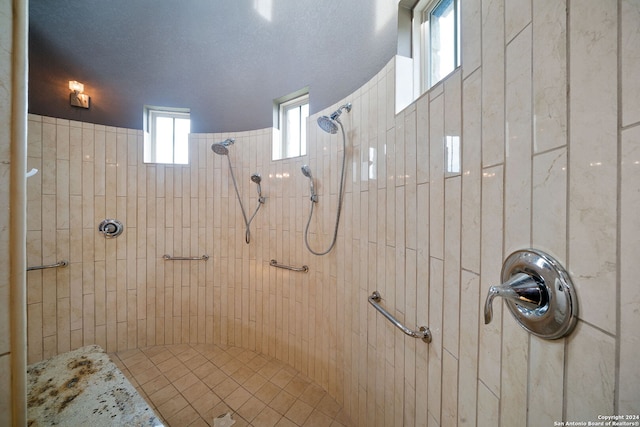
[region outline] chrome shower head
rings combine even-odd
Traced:
[[[232,145],[235,141],[235,139],[231,138],[227,138],[226,140],[221,142],[212,144],[211,148],[214,152],[215,153],[219,155],[228,155],[229,151],[228,146]]]
[[[333,134],[337,133],[338,129],[338,123],[340,123],[339,117],[342,113],[342,110],[347,110],[345,111],[350,112],[352,107],[351,102],[343,105],[329,116],[322,116],[317,119],[318,124],[322,130],[328,133]]]
[[[251,181],[257,184],[257,188],[258,200],[261,204],[265,202],[265,198],[262,196],[261,185],[261,176],[259,173],[255,173],[250,176]]]
[[[211,148],[213,151],[215,153],[219,155],[228,155],[228,148],[220,143],[215,143],[213,144],[212,144]]]
[[[317,119],[317,122],[321,129],[328,133],[332,134],[336,134],[338,130],[338,126],[334,120],[327,116],[322,116]]]

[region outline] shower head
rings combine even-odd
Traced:
[[[312,179],[312,176],[310,168],[308,165],[303,165],[301,168],[301,170],[304,176],[308,177],[308,178]]]
[[[321,129],[328,133],[332,134],[336,134],[338,130],[338,126],[336,122],[329,117],[327,116],[322,116],[317,119],[317,122]]]
[[[258,199],[259,203],[264,203],[266,199],[262,196],[261,185],[261,176],[259,173],[255,173],[250,176],[251,181],[257,184],[257,189]]]
[[[309,178],[310,184],[310,198],[312,202],[317,202],[317,196],[315,192],[314,183],[310,168],[308,165],[303,165],[301,168],[302,174],[308,178]]]
[[[219,155],[228,155],[228,148],[220,143],[215,143],[213,144],[212,144],[211,148],[213,151],[215,153]]]
[[[352,107],[351,102],[343,105],[329,116],[322,116],[317,119],[318,124],[322,130],[328,133],[333,134],[337,133],[338,129],[338,123],[340,123],[339,117],[342,113],[342,110],[347,110],[345,111],[350,112]]]
[[[228,155],[229,151],[228,146],[232,145],[235,141],[235,139],[231,138],[227,138],[227,139],[221,142],[212,144],[211,148],[214,152],[215,153],[219,155]]]

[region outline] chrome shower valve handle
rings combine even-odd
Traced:
[[[485,303],[484,312],[485,324],[490,323],[493,316],[492,303],[495,297],[499,296],[509,300],[518,305],[526,308],[530,310],[534,310],[544,306],[548,303],[548,294],[544,288],[538,282],[534,277],[524,273],[518,273],[501,285],[495,286],[491,286]]]
[[[506,259],[502,269],[502,278],[503,284],[490,287],[485,303],[484,310],[485,325],[490,323],[493,317],[493,300],[498,296],[504,298],[506,304],[513,316],[525,330],[537,336],[547,339],[557,339],[568,335],[573,329],[577,320],[577,301],[570,277],[559,263],[549,255],[541,251],[530,249],[515,252]]]

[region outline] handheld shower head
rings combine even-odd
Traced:
[[[258,185],[257,186],[258,199],[259,203],[264,203],[266,199],[262,196],[261,185],[261,175],[258,173],[253,173],[250,178],[252,182],[253,182]]]
[[[308,178],[312,179],[312,176],[310,168],[308,165],[303,165],[301,168],[301,170],[304,176],[308,177]]]
[[[328,133],[332,134],[336,134],[338,130],[338,123],[340,123],[339,117],[342,113],[343,109],[350,113],[352,107],[351,102],[343,105],[329,116],[322,116],[317,119],[318,124],[322,130]]]
[[[308,165],[304,165],[300,168],[302,172],[305,177],[309,178],[310,184],[310,198],[312,202],[317,202],[317,196],[315,192],[313,177],[309,166]]]
[[[227,138],[227,139],[221,142],[212,144],[211,148],[214,152],[215,153],[219,155],[228,155],[229,152],[228,147],[233,144],[234,144],[235,140],[236,139],[231,138]]]

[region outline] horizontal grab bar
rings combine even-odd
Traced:
[[[68,265],[68,261],[63,260],[54,264],[37,266],[27,267],[27,271],[39,270],[53,268],[65,267]]]
[[[205,261],[209,259],[209,255],[205,254],[199,257],[176,257],[166,254],[164,256],[163,254],[163,259],[168,260],[183,260],[196,261],[203,260]]]
[[[381,306],[377,303],[382,299],[378,291],[374,291],[368,298],[369,303],[375,308],[397,327],[403,331],[406,334],[412,337],[422,339],[425,343],[430,343],[432,339],[431,333],[428,327],[422,326],[419,329],[419,331],[414,331],[408,328],[402,324],[394,317]]]
[[[304,272],[308,272],[310,268],[306,265],[301,266],[303,267],[294,267],[281,264],[280,264],[274,259],[270,260],[270,265],[274,267],[285,269],[293,271]]]

